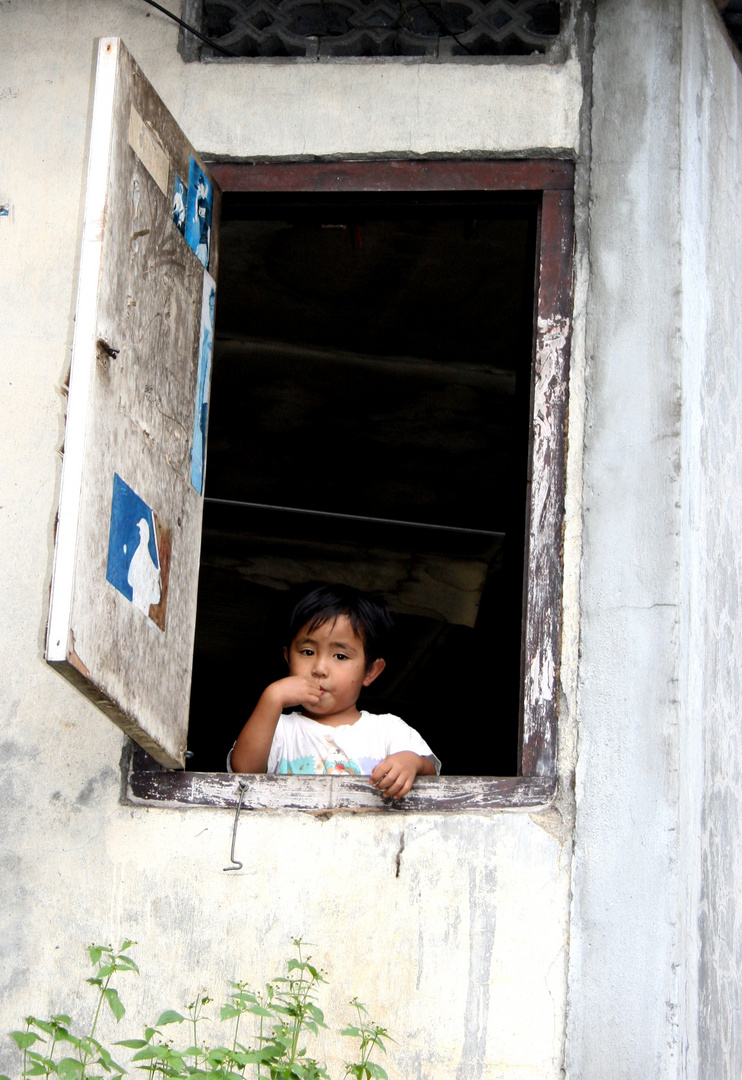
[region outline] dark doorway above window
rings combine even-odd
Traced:
[[[560,33],[562,0],[188,0],[183,18],[228,54],[246,58],[273,57],[335,58],[354,57],[412,57],[443,59],[460,57],[515,56],[545,53]],[[184,31],[180,46],[187,59],[205,59],[223,54]]]

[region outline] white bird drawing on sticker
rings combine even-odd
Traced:
[[[137,524],[140,537],[138,546],[132,557],[128,571],[127,580],[133,591],[132,603],[148,617],[150,605],[159,603],[161,596],[161,585],[160,572],[152,559],[149,550],[150,529],[147,520],[142,517]]]

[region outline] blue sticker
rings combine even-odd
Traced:
[[[209,399],[213,338],[216,284],[213,278],[205,270],[203,283],[200,340],[194,418],[193,439],[191,453],[191,484],[199,494],[203,493]]]
[[[210,248],[213,202],[213,192],[211,184],[193,157],[191,157],[187,204],[185,239],[204,267],[208,269],[210,257]]]
[[[154,512],[121,478],[118,474],[114,474],[106,579],[128,600],[149,617],[150,606],[159,604],[162,593],[160,566],[157,549]]]
[[[188,188],[179,176],[176,173],[175,178],[172,217],[173,223],[185,237],[188,194]]]

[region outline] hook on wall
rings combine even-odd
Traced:
[[[243,863],[235,859],[235,846],[239,819],[245,793],[248,786],[246,782],[239,780],[240,793],[235,815],[232,834],[231,850],[230,857],[232,865],[223,868],[225,872],[229,871],[242,869]]]

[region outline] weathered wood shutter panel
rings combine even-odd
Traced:
[[[119,39],[102,39],[99,47],[80,273],[46,657],[164,766],[183,767],[186,741],[198,575],[215,285],[218,257],[219,188]]]

